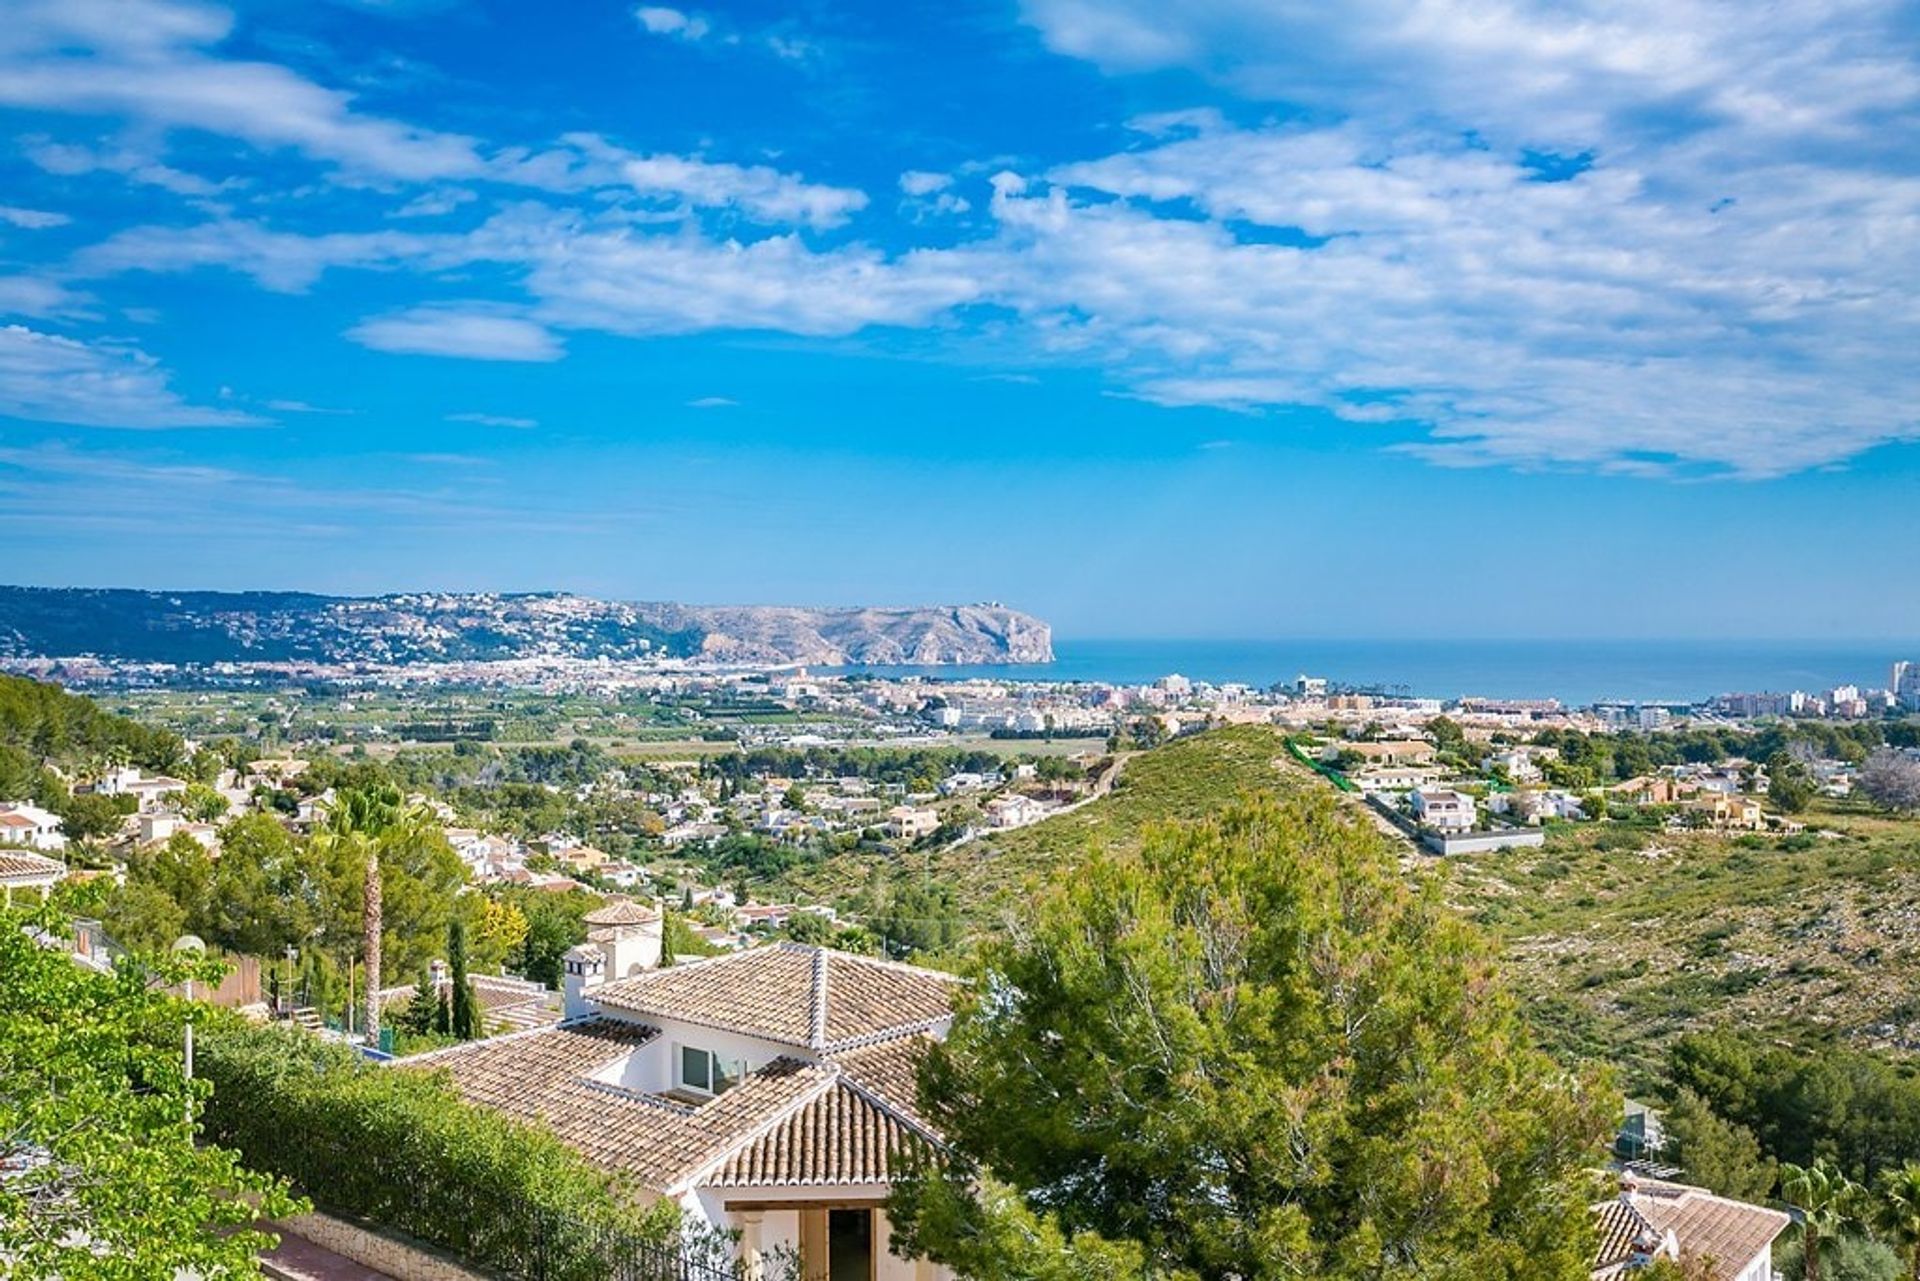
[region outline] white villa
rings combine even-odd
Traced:
[[[593,1162],[629,1175],[653,1196],[675,1199],[691,1219],[738,1232],[742,1260],[757,1270],[774,1250],[796,1252],[805,1276],[860,1277],[878,1281],[950,1281],[948,1268],[892,1256],[883,1203],[902,1157],[936,1140],[916,1110],[915,1063],[928,1038],[945,1035],[956,978],[930,970],[788,942],[659,969],[660,915],[638,904],[618,901],[589,917],[591,940],[567,955],[566,1020],[556,1026],[464,1045],[403,1061],[446,1071],[467,1099],[550,1129]]]
[[[67,873],[65,864],[42,855],[21,850],[0,848],[0,903],[11,904],[16,890],[32,893],[44,899]]]
[[[1409,795],[1412,812],[1418,821],[1439,831],[1467,831],[1472,829],[1476,820],[1476,806],[1472,796],[1447,788],[1417,788]]]
[[[25,847],[40,851],[56,853],[66,849],[67,841],[59,816],[29,803],[0,803],[0,845]]]
[[[1623,1281],[1660,1259],[1704,1266],[1708,1281],[1772,1281],[1771,1245],[1791,1221],[1786,1213],[1722,1197],[1693,1186],[1628,1177],[1624,1179],[1618,1199],[1593,1206],[1600,1240],[1591,1274],[1592,1281]]]

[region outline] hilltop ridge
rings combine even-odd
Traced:
[[[1050,662],[1053,658],[1050,626],[1035,617],[995,604],[889,608],[873,607],[705,606],[663,602],[619,602],[557,592],[520,594],[425,592],[349,597],[293,592],[229,592],[0,586],[0,658],[77,657],[186,664],[224,662],[426,663],[548,657],[596,659],[703,658],[721,662],[926,664]]]

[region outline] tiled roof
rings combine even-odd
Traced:
[[[700,1181],[713,1186],[792,1186],[856,1183],[887,1183],[908,1151],[925,1147],[925,1139],[900,1117],[842,1077],[830,1087],[784,1115],[775,1124],[733,1152],[719,1168]]]
[[[608,926],[638,924],[658,919],[660,913],[628,898],[613,898],[604,905],[585,915],[582,919],[588,926]]]
[[[654,1190],[670,1191],[832,1083],[837,1073],[830,1067],[783,1059],[772,1062],[711,1102],[694,1109],[596,1082],[590,1076],[655,1038],[656,1029],[605,1018],[484,1040],[396,1063],[399,1068],[443,1068],[466,1100],[546,1128],[599,1166],[630,1174]]]
[[[660,970],[610,983],[592,991],[589,997],[602,1007],[718,1028],[817,1051],[831,1051],[930,1028],[949,1016],[955,977],[928,970],[788,942]]]
[[[1703,1189],[1645,1180],[1631,1194],[1594,1207],[1600,1239],[1592,1273],[1595,1278],[1620,1277],[1638,1245],[1655,1248],[1671,1232],[1683,1260],[1711,1261],[1711,1281],[1733,1281],[1791,1222],[1784,1212],[1712,1195]]]
[[[887,1108],[915,1126],[932,1133],[932,1128],[918,1108],[917,1070],[930,1040],[924,1036],[908,1035],[842,1052],[833,1056],[832,1061],[859,1088],[878,1099]]]
[[[64,864],[56,860],[18,850],[0,848],[0,881],[33,881],[51,877],[62,877],[67,870]]]

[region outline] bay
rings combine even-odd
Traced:
[[[1687,704],[1733,691],[1823,691],[1842,684],[1884,689],[1893,659],[1920,658],[1920,642],[1620,640],[1169,640],[1055,638],[1054,664],[917,666],[877,665],[835,669],[840,671],[944,679],[988,678],[1135,685],[1173,674],[1216,683],[1239,682],[1263,688],[1307,673],[1347,686],[1422,697],[1556,698],[1573,707],[1608,702]]]

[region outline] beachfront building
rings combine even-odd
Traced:
[[[892,1255],[883,1202],[904,1160],[937,1140],[915,1103],[915,1064],[929,1039],[945,1035],[956,978],[938,972],[789,942],[614,979],[604,977],[626,959],[611,932],[567,956],[567,1020],[554,1027],[472,1043],[402,1061],[401,1068],[443,1069],[467,1100],[550,1129],[593,1162],[630,1177],[649,1197],[673,1199],[692,1222],[739,1234],[736,1247],[750,1275],[761,1275],[770,1255],[798,1254],[803,1276],[899,1281],[947,1281],[949,1269]]]

